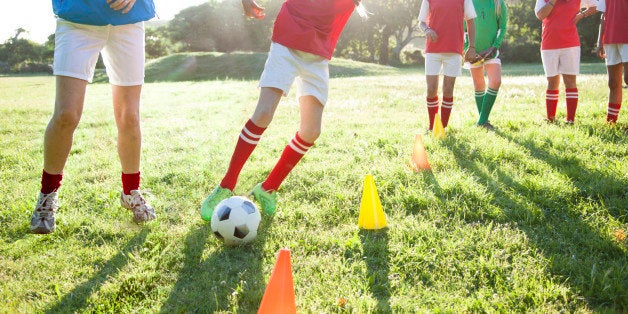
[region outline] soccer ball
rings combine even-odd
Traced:
[[[246,198],[241,196],[234,196],[221,201],[215,208],[211,220],[211,226],[212,230],[217,237],[223,240],[226,245],[231,246],[245,244],[250,242],[257,236],[257,230],[261,220],[261,215],[258,209],[253,202]]]

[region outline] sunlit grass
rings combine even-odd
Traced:
[[[321,137],[281,187],[279,212],[271,219],[264,217],[261,234],[251,247],[224,248],[197,214],[201,201],[222,178],[241,127],[254,109],[258,93],[256,80],[146,83],[142,103],[143,143],[142,185],[155,195],[149,199],[158,211],[158,220],[143,226],[133,225],[130,213],[119,207],[120,169],[115,148],[115,131],[108,84],[90,84],[83,118],[77,131],[60,193],[61,205],[55,233],[44,236],[28,235],[28,223],[38,190],[41,172],[43,133],[53,107],[54,77],[0,77],[0,204],[0,312],[254,312],[259,305],[279,248],[291,248],[297,307],[302,312],[412,312],[417,311],[486,312],[628,311],[628,242],[621,235],[627,232],[628,173],[627,115],[623,110],[615,127],[604,124],[607,90],[603,64],[593,64],[579,77],[580,103],[575,126],[543,123],[545,80],[538,65],[507,66],[491,122],[498,128],[492,133],[473,126],[477,117],[469,75],[458,78],[451,124],[445,140],[424,137],[432,172],[414,173],[408,165],[415,133],[426,129],[425,86],[422,70],[410,69],[373,76],[333,77]],[[292,92],[281,104],[273,122],[243,171],[236,192],[243,195],[255,184],[263,180],[298,127],[298,109]],[[356,225],[365,174],[373,174],[388,221],[388,229],[378,232],[360,231]],[[559,120],[564,119],[564,95],[560,95]]]

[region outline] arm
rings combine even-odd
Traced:
[[[256,0],[242,0],[242,5],[246,16],[251,18],[262,19],[265,17],[265,8],[259,6],[255,1]]]
[[[420,22],[419,27],[423,32],[428,40],[435,42],[438,40],[438,36],[436,32],[427,25],[427,19],[429,11],[429,4],[427,0],[423,0],[421,4],[420,12],[418,17],[419,21]]]
[[[508,14],[506,5],[504,1],[502,0],[501,3],[501,14],[498,21],[499,23],[499,32],[492,45],[495,49],[499,49],[505,36],[507,30]]]
[[[551,13],[557,0],[551,0],[547,2],[543,7],[536,11],[536,15],[539,20],[543,20],[544,19]]]
[[[467,31],[470,45],[469,46],[466,52],[464,57],[465,61],[471,62],[471,63],[475,62],[478,58],[477,54],[475,50],[475,28],[474,19],[468,19],[466,20],[467,26]]]
[[[584,18],[594,14],[596,11],[596,6],[590,6],[592,7],[588,7],[586,10],[578,12],[574,18],[574,24],[576,24],[581,20]]]
[[[596,52],[599,57],[603,59],[606,57],[605,50],[603,44],[604,24],[604,13],[602,13],[600,21],[599,31],[598,35]]]

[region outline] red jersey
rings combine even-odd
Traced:
[[[578,32],[573,20],[576,15],[579,11],[581,7],[586,6],[591,1],[569,0],[557,0],[550,14],[542,20],[542,34],[541,49],[543,50],[567,48],[580,46],[580,42]],[[537,12],[550,0],[538,0],[534,11]]]
[[[321,56],[327,59],[331,59],[336,45],[341,32],[355,8],[354,0],[286,0],[282,6],[275,21],[273,30],[272,41],[287,47]]]
[[[628,44],[628,1],[624,0],[600,0],[598,3],[598,11],[604,12],[604,25],[603,44]]]
[[[426,40],[426,53],[455,53],[462,54],[464,42],[464,28],[463,23],[465,16],[465,0],[422,0],[427,2],[429,6],[426,23],[428,27],[434,30],[438,36],[438,40],[434,42],[430,40]]]

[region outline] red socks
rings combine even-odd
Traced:
[[[51,192],[55,192],[59,189],[62,180],[63,174],[50,174],[45,171],[42,171],[41,188],[41,193],[46,194],[53,193]]]
[[[450,115],[453,105],[453,97],[443,97],[443,100],[441,106],[441,119],[443,126],[443,127],[447,127]]]
[[[552,122],[555,120],[556,110],[557,110],[558,96],[559,91],[557,90],[546,90],[546,101],[547,119]]]
[[[314,143],[307,143],[300,138],[297,131],[296,135],[285,148],[279,160],[267,178],[262,184],[262,188],[267,191],[274,191],[278,190],[281,184],[288,174],[301,159],[313,144]]]
[[[566,108],[567,106],[566,121],[569,122],[574,122],[577,107],[578,103],[578,89],[576,88],[568,88],[565,90],[566,94]]]
[[[266,128],[263,128],[256,125],[249,119],[244,126],[239,137],[230,162],[229,167],[220,185],[222,187],[233,191],[235,188],[239,174],[251,154],[257,145],[262,135]]]
[[[608,105],[607,118],[606,117],[607,122],[616,123],[617,121],[621,106],[621,102],[620,104],[613,104],[609,103]]]
[[[434,120],[435,116],[438,111],[438,96],[437,96],[433,98],[426,98],[427,106],[429,121],[429,130],[433,130]]]
[[[125,195],[130,195],[132,190],[137,190],[139,189],[140,181],[140,172],[136,172],[138,173],[128,174],[122,173],[121,178],[122,179],[123,191]]]

